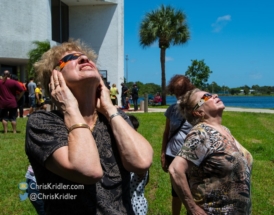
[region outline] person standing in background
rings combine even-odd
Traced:
[[[111,85],[110,87],[110,82],[107,82],[107,87],[110,91]]]
[[[186,136],[192,127],[192,125],[187,122],[180,112],[178,105],[175,103],[170,106],[165,112],[166,120],[165,131],[164,129],[162,144],[161,160],[162,168],[165,172],[169,172],[168,171],[169,166],[184,143]],[[187,91],[191,90],[196,87],[193,86],[188,78],[182,75],[174,75],[171,79],[167,87],[167,91],[171,94],[175,95],[178,101],[180,96],[184,95]],[[172,215],[179,215],[181,210],[182,203],[180,199],[175,191],[173,186],[171,186],[172,202]]]
[[[0,121],[2,121],[2,109],[0,107]],[[0,76],[0,80],[4,79],[2,78],[4,77]]]
[[[41,86],[41,82],[39,82],[38,81],[37,86],[35,90],[36,104],[36,108],[37,106],[36,110],[46,110],[47,108],[47,107],[43,98],[42,88]]]
[[[33,77],[30,77],[28,86],[29,98],[29,105],[30,107],[28,116],[34,112],[36,105],[35,97],[35,93],[36,85],[33,80],[34,80]]]
[[[134,111],[137,111],[138,109],[138,102],[137,104],[138,100],[138,93],[139,89],[138,89],[136,84],[134,84],[132,90],[132,95],[131,93],[134,107]]]
[[[116,84],[112,84],[112,87],[110,89],[110,97],[113,105],[117,105],[117,97],[119,93],[118,88],[117,90]]]
[[[27,80],[25,80],[25,84],[24,82],[26,90],[24,94],[25,100],[25,106],[28,107],[29,107],[29,98],[28,85],[29,81]]]
[[[25,103],[25,91],[27,90],[24,83],[23,83],[19,81],[18,82],[18,77],[15,75],[11,75],[11,79],[15,80],[16,81],[21,85],[19,86],[22,86],[24,90],[24,92],[20,99],[17,102],[17,107],[19,110],[19,114],[20,118],[23,118],[24,107]],[[20,91],[17,91],[16,94],[18,96],[20,95]]]
[[[11,121],[13,132],[14,133],[16,133],[16,128],[17,108],[17,102],[22,96],[24,92],[24,90],[17,81],[13,80],[10,79],[10,73],[8,70],[4,71],[4,77],[0,82],[0,109],[2,109],[2,124],[4,129],[4,133],[7,133],[8,127],[8,121]],[[21,92],[20,93],[16,98],[16,91],[17,91]]]
[[[125,106],[126,104],[126,99],[128,91],[128,87],[123,83],[121,83],[122,89],[121,90],[121,94],[122,106]]]
[[[132,99],[132,95],[129,95],[129,102],[130,104],[133,103]]]
[[[146,215],[148,210],[148,203],[146,198],[144,194],[145,192],[145,187],[148,183],[149,179],[149,170],[145,173],[140,175],[133,172],[129,173],[131,174],[130,189],[131,202],[133,210],[135,214],[136,215]],[[139,122],[138,118],[133,115],[128,115],[129,118],[135,130],[137,131],[140,123]]]
[[[27,190],[28,196],[30,201],[34,207],[38,215],[44,215],[46,214],[44,208],[44,204],[43,199],[37,198],[35,199],[31,197],[41,195],[38,188],[35,175],[31,165],[29,165],[25,176],[26,178],[26,183],[28,184],[28,188]]]

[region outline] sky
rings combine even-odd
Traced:
[[[147,48],[142,48],[139,43],[139,30],[141,21],[144,19],[146,13],[159,8],[161,4],[171,6],[182,11],[186,16],[186,20],[190,33],[190,40],[186,43],[182,45],[172,46],[166,50],[166,80],[168,84],[171,77],[176,74],[185,74],[186,70],[191,64],[191,60],[203,60],[212,72],[208,80],[208,83],[216,82],[219,86],[226,86],[230,88],[243,86],[246,85],[252,88],[252,85],[267,86],[274,86],[274,0],[160,0],[124,0],[124,45],[125,57],[128,56],[128,60],[125,60],[125,77],[128,77],[129,82],[155,83],[161,86],[161,77],[160,50],[158,46],[158,42]]]

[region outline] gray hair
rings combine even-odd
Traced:
[[[201,90],[197,88],[194,89],[189,91],[184,94],[183,96],[179,97],[178,104],[179,108],[181,113],[188,122],[194,126],[195,125],[197,124],[202,120],[198,117],[193,115],[193,109],[195,105],[195,99],[193,96],[196,92],[200,92]]]

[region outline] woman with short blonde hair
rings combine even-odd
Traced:
[[[41,60],[34,65],[40,79],[46,88],[58,110],[52,111],[36,111],[28,118],[26,137],[26,153],[33,168],[37,183],[41,187],[40,192],[45,196],[56,196],[60,198],[48,198],[44,199],[46,214],[134,214],[132,208],[130,200],[130,172],[141,174],[146,173],[152,162],[153,151],[148,141],[133,128],[126,114],[114,106],[110,100],[109,91],[105,86],[95,63],[95,52],[78,41],[70,41],[51,48],[51,49],[42,56]],[[47,184],[58,184],[63,186],[56,188],[48,189]]]
[[[251,214],[251,172],[253,159],[251,154],[239,143],[231,133],[229,129],[222,125],[222,114],[225,106],[217,94],[213,95],[207,92],[198,89],[194,89],[182,96],[178,102],[182,113],[190,123],[194,126],[188,134],[186,138],[183,146],[171,164],[169,170],[175,190],[184,204],[189,214],[236,214],[247,215]]]

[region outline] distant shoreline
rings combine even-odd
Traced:
[[[240,112],[246,112],[261,113],[269,113],[274,114],[274,110],[269,109],[265,108],[249,108],[233,107],[225,107],[225,111]]]
[[[232,107],[226,107],[224,111],[231,112],[243,112],[260,113],[265,113],[274,114],[274,110],[258,108],[248,108]],[[154,108],[148,107],[148,113],[159,112],[165,112],[166,110],[166,108],[162,108],[158,107]],[[139,110],[137,111],[131,110],[128,112],[133,113],[144,113],[144,110]]]

